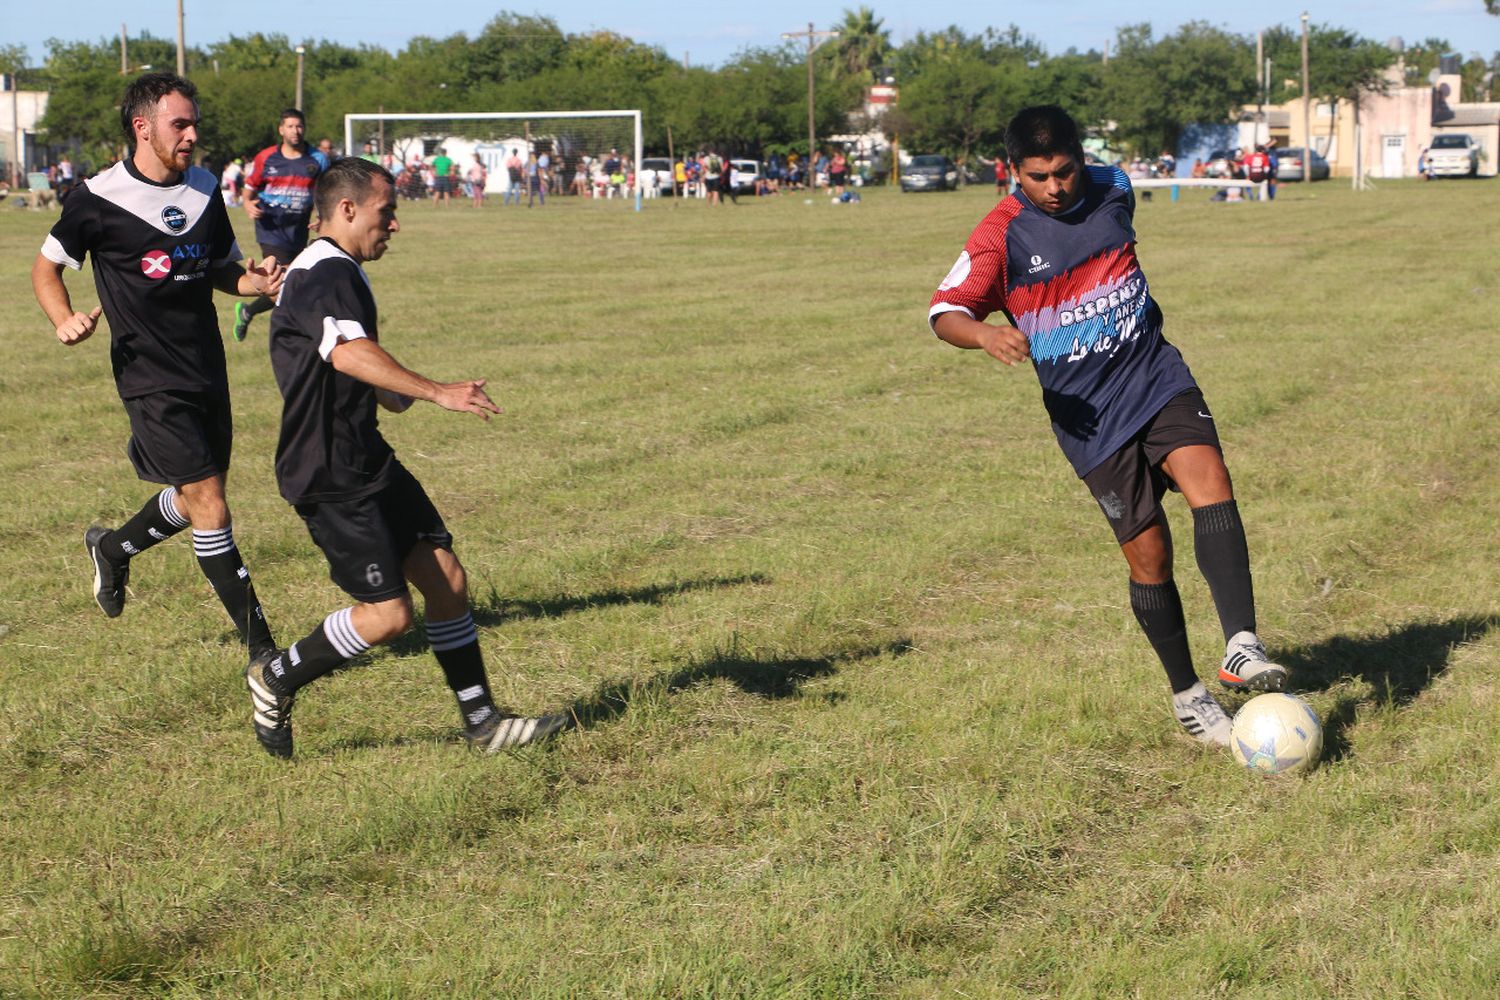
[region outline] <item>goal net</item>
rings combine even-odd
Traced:
[[[486,194],[518,196],[539,193],[548,196],[633,199],[637,212],[641,206],[641,185],[636,177],[643,154],[640,110],[559,112],[403,113],[345,114],[344,149],[348,156],[373,156],[388,166],[430,163],[440,148],[457,165],[460,181],[468,184],[469,168],[476,156],[486,169]],[[517,182],[506,165],[514,154],[524,164],[532,154],[547,161],[545,192],[530,191],[525,170]],[[408,196],[416,195],[417,172],[401,187]]]

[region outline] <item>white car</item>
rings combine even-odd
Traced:
[[[1444,133],[1434,136],[1427,153],[1427,168],[1429,177],[1450,176],[1474,177],[1478,172],[1479,145],[1468,133]]]
[[[664,157],[643,157],[641,161],[640,180],[643,187],[649,183],[652,176],[646,172],[652,171],[659,184],[659,190],[662,195],[673,195],[675,186],[673,166],[671,161]]]
[[[730,179],[733,190],[737,193],[755,193],[757,181],[763,177],[763,172],[759,161],[751,159],[731,159],[729,162],[731,175]]]

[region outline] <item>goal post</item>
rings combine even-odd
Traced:
[[[511,185],[504,163],[514,149],[524,158],[530,153],[547,154],[562,182],[562,192],[574,193],[581,169],[586,192],[591,196],[599,192],[599,172],[611,148],[631,157],[630,190],[620,194],[634,198],[636,212],[641,210],[642,193],[639,175],[644,154],[641,110],[438,113],[351,113],[344,116],[344,154],[390,156],[402,164],[429,157],[440,146],[460,166],[460,174],[473,155],[478,156],[488,172],[487,193],[505,193]],[[616,187],[606,181],[605,191],[612,197]]]

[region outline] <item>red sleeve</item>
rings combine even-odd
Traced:
[[[253,160],[244,182],[245,186],[259,190],[264,182],[264,165],[277,147],[268,147],[257,154]]]
[[[977,320],[983,320],[992,313],[1004,309],[1008,279],[1006,271],[1006,227],[1019,209],[1019,203],[1013,198],[1006,198],[975,228],[959,257],[930,300],[928,317],[930,326],[943,312],[960,311]]]

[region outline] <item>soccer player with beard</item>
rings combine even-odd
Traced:
[[[245,674],[252,697],[254,733],[268,753],[285,759],[293,754],[291,715],[296,692],[376,644],[396,639],[413,624],[413,607],[408,582],[424,595],[427,638],[457,700],[469,745],[489,752],[542,739],[566,725],[567,716],[517,717],[496,708],[489,689],[463,568],[452,548],[452,537],[419,482],[400,463],[378,429],[377,405],[400,413],[418,399],[487,419],[499,410],[484,391],[484,379],[440,384],[403,367],[379,343],[376,302],[362,263],[380,259],[398,228],[394,179],[384,168],[359,158],[336,161],[318,180],[315,193],[321,236],[293,261],[270,324],[271,365],[285,402],[275,468],[282,496],[295,507],[329,564],[331,579],[357,603],[327,616],[318,627],[274,659],[253,662]]]
[[[1134,194],[1123,170],[1086,166],[1076,123],[1056,105],[1023,109],[1008,125],[1005,147],[1020,188],[982,220],[929,304],[929,323],[939,338],[959,348],[981,350],[1010,366],[1031,359],[1059,445],[1109,520],[1128,565],[1130,605],[1168,675],[1175,717],[1191,736],[1205,743],[1228,745],[1230,724],[1220,704],[1199,680],[1193,667],[1182,606],[1173,577],[1171,540],[1161,501],[1168,488],[1182,493],[1193,512],[1196,561],[1210,588],[1227,645],[1218,676],[1225,688],[1264,691],[1282,690],[1287,671],[1269,661],[1257,634],[1247,542],[1211,413],[1180,352],[1162,337],[1163,317],[1135,257]],[[982,322],[997,311],[1008,321],[998,325]]]
[[[122,126],[134,154],[75,188],[32,267],[33,292],[63,345],[76,346],[94,334],[101,313],[110,320],[112,371],[132,428],[128,453],[140,479],[167,486],[121,527],[111,530],[96,526],[87,530],[84,543],[94,570],[94,598],[109,618],[123,611],[132,558],[191,525],[198,562],[249,649],[252,663],[276,650],[233,536],[225,489],[232,444],[232,421],[223,345],[212,298],[214,289],[244,297],[278,293],[285,267],[270,258],[245,270],[215,177],[191,164],[200,121],[194,85],[172,74],[158,71],[140,77],[128,86],[120,107]],[[95,285],[101,305],[86,313],[74,311],[61,269],[80,269],[87,254],[92,254]]]

